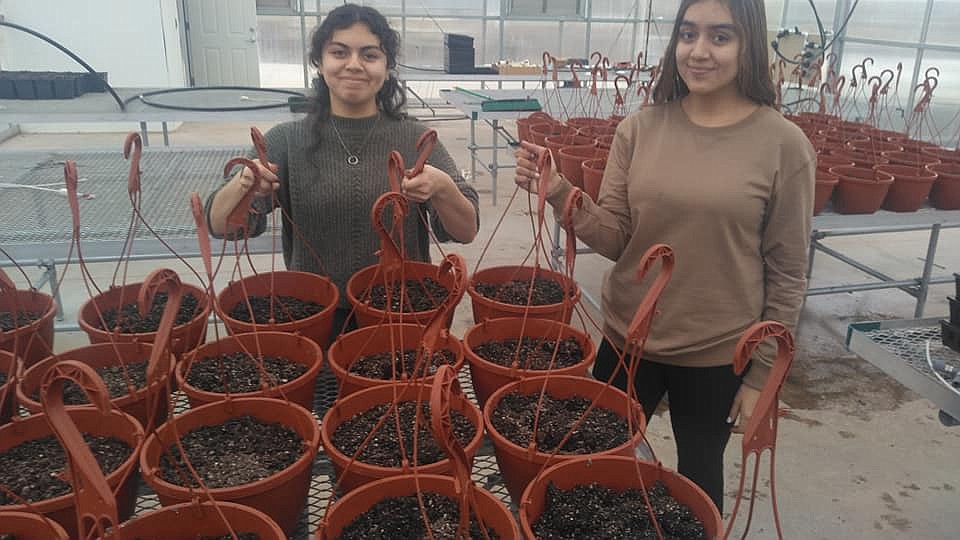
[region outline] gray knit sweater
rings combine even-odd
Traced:
[[[378,261],[379,239],[371,224],[371,209],[376,199],[390,189],[387,166],[389,152],[396,150],[402,154],[407,168],[412,167],[417,157],[416,142],[427,128],[418,122],[407,119],[398,120],[383,116],[362,119],[332,117],[346,146],[360,158],[356,166],[347,163],[347,155],[329,122],[324,123],[318,145],[312,132],[309,117],[275,126],[265,134],[269,160],[277,165],[280,182],[278,201],[295,226],[284,218],[282,225],[282,246],[287,269],[328,275],[341,291],[340,307],[350,307],[345,292],[346,281],[357,271]],[[411,203],[403,226],[406,257],[411,260],[430,261],[430,236],[419,213],[429,216],[430,226],[440,241],[452,240],[431,205]],[[478,194],[465,181],[452,158],[439,141],[427,161],[451,176],[463,194],[478,208]],[[254,201],[261,213],[252,217],[249,227],[251,237],[262,234],[267,224],[269,200]],[[207,198],[207,216],[214,196],[215,192]],[[319,262],[307,247],[305,240],[319,257]],[[257,157],[252,149],[248,157]]]

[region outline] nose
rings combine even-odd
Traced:
[[[354,70],[358,70],[362,69],[361,67],[360,58],[358,53],[354,53],[349,55],[346,65],[347,69]]]
[[[707,38],[701,35],[695,42],[691,51],[691,57],[696,58],[707,58],[709,55],[709,43]]]

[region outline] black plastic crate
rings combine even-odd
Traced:
[[[473,49],[474,45],[474,37],[467,35],[445,33],[443,37],[444,45],[453,48],[468,48]]]
[[[16,97],[15,86],[13,80],[2,78],[0,78],[0,99],[15,99]]]
[[[960,325],[955,325],[946,320],[940,320],[941,332],[941,338],[944,345],[949,348],[959,353],[960,353]]]
[[[955,297],[960,298],[960,273],[954,273],[955,282],[955,286],[956,290],[955,293]]]
[[[950,308],[950,323],[960,328],[960,297],[948,297],[948,300]]]
[[[35,79],[19,78],[13,81],[15,88],[16,99],[37,99],[37,95],[35,89]]]
[[[90,73],[85,73],[81,84],[83,90],[80,94],[89,92],[93,93],[98,92],[106,92],[107,76],[109,75],[105,72]]]

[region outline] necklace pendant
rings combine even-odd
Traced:
[[[348,164],[352,166],[356,166],[359,162],[359,160],[358,156],[354,155],[349,155],[346,160]]]

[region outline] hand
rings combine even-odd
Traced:
[[[761,393],[760,390],[755,389],[744,384],[741,384],[732,404],[727,421],[732,424],[732,432],[737,433],[743,433],[753,413]]]
[[[401,191],[409,201],[420,203],[425,202],[436,196],[446,194],[451,188],[456,190],[456,186],[450,176],[441,170],[428,164],[425,164],[422,172],[411,178],[404,177],[401,182]]]
[[[521,141],[520,146],[513,152],[516,159],[516,174],[515,181],[517,185],[531,193],[538,193],[541,178],[538,163],[538,155],[539,151],[549,151],[542,147],[526,141]],[[555,166],[550,168],[551,177],[547,180],[547,190],[548,192],[558,185],[561,180]],[[553,163],[557,162],[551,159]]]
[[[254,186],[255,178],[255,174],[249,167],[245,167],[236,175],[234,179],[238,184],[244,194],[253,187],[255,197],[268,197],[278,190],[279,186],[279,179],[276,174],[278,170],[277,164],[269,163],[265,166],[257,159],[251,160],[258,165],[260,177],[260,181]]]

